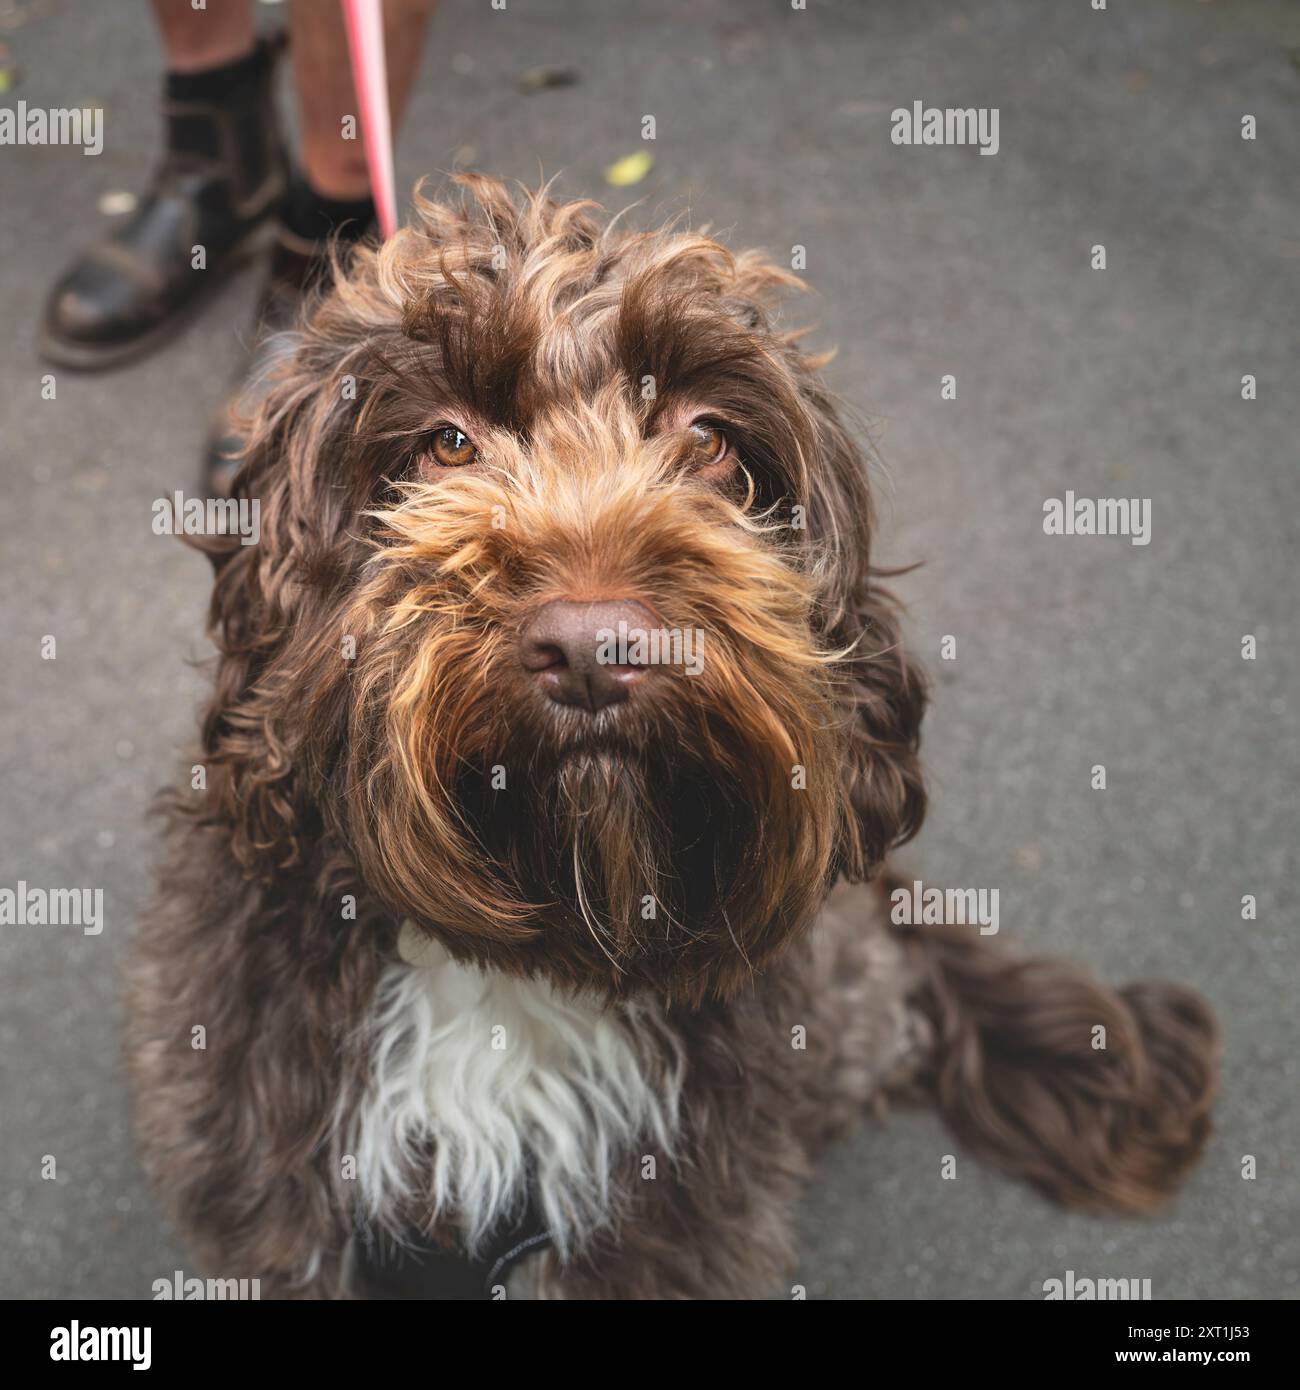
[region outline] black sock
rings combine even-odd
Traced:
[[[341,242],[349,243],[359,241],[373,229],[375,224],[375,207],[372,199],[344,200],[330,199],[316,192],[301,174],[295,174],[291,180],[280,219],[287,230],[304,240],[321,241],[336,234]]]
[[[263,74],[270,59],[270,50],[266,41],[257,41],[247,56],[226,64],[193,72],[178,73],[169,71],[166,76],[165,96],[169,100],[180,102],[204,102],[223,105],[234,104],[249,95]]]

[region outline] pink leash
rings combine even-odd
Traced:
[[[381,5],[381,0],[341,0],[347,29],[353,79],[359,102],[365,153],[378,222],[384,240],[392,235],[396,227],[396,208],[392,137]]]

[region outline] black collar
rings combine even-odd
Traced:
[[[512,1269],[529,1254],[553,1243],[531,1197],[520,1217],[502,1222],[474,1256],[434,1244],[427,1236],[415,1231],[406,1232],[401,1241],[371,1228],[359,1229],[353,1240],[348,1273],[349,1291],[364,1298],[402,1300],[493,1300]]]

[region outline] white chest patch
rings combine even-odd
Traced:
[[[501,1219],[518,1212],[532,1181],[536,1201],[558,1246],[566,1252],[610,1216],[612,1177],[624,1173],[635,1176],[647,1145],[664,1154],[672,1149],[681,1083],[681,1057],[656,1010],[637,1004],[606,1007],[596,1000],[563,993],[551,985],[457,963],[440,945],[425,949],[421,965],[393,964],[380,979],[371,1025],[369,1087],[354,1110],[345,1140],[356,1158],[363,1201],[372,1220],[391,1226],[395,1199],[426,1201],[432,1213],[458,1221],[471,1252]]]

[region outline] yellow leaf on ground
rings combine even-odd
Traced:
[[[626,187],[640,182],[648,174],[654,163],[654,155],[647,151],[641,151],[618,159],[605,170],[606,182],[615,187]]]

